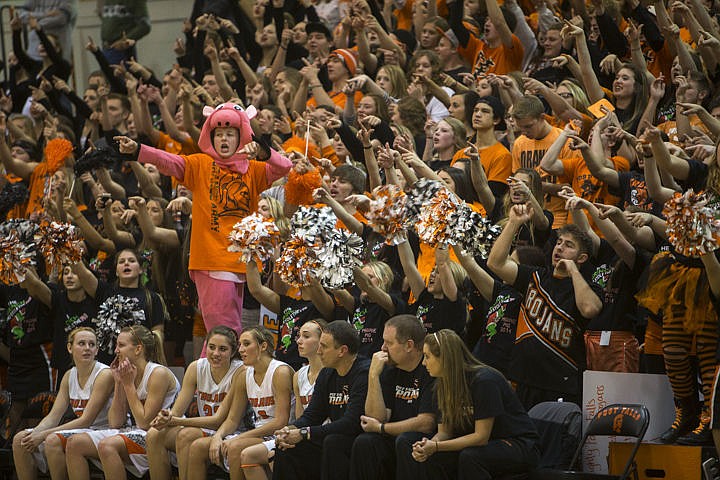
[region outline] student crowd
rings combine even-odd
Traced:
[[[74,13],[64,4],[31,0],[9,20],[14,44],[0,98],[0,230],[3,386],[11,395],[6,442],[12,445],[18,478],[89,478],[93,463],[109,478],[149,474],[151,478],[204,479],[212,463],[234,478],[489,478],[526,471],[538,464],[542,447],[527,410],[544,401],[582,402],[582,371],[667,373],[673,391],[677,418],[659,440],[687,445],[709,444],[718,428],[718,316],[720,280],[718,209],[720,205],[720,89],[720,6],[713,0],[438,0],[196,1],[173,50],[177,64],[168,72],[153,72],[142,64],[141,41],[150,28],[145,1],[105,1],[101,45],[89,39],[87,50],[99,64],[80,93],[68,85],[72,67],[66,51]],[[468,219],[482,219],[489,236],[459,242]],[[328,214],[338,243],[316,255]],[[239,253],[228,238],[249,225],[256,229]],[[258,241],[271,225],[276,244],[258,257]],[[41,414],[36,403],[53,391],[54,403]],[[186,366],[181,385],[166,365]],[[186,365],[182,349],[192,340],[194,361]],[[358,245],[357,260],[337,257]]]

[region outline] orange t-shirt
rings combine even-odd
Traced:
[[[681,145],[678,137],[677,124],[675,120],[664,122],[656,127],[667,134],[671,143],[678,145]],[[706,126],[700,119],[698,116],[693,114],[689,119],[691,127],[695,127],[702,131],[703,133],[708,134],[710,133]]]
[[[518,36],[512,35],[512,47],[507,47],[503,44],[495,48],[491,48],[483,41],[471,34],[468,43],[465,47],[458,47],[458,52],[469,62],[471,62],[475,69],[482,60],[482,56],[493,63],[487,69],[487,73],[493,73],[499,75],[503,75],[513,71],[517,71],[521,69],[524,52],[524,48]]]
[[[336,106],[342,109],[346,108],[345,107],[346,101],[346,94],[342,92],[328,92],[328,95]],[[355,93],[355,97],[354,101],[356,107],[364,95],[362,92],[358,91]],[[313,97],[308,99],[306,105],[309,107],[317,107],[317,100]]]
[[[493,181],[507,184],[507,178],[512,174],[512,158],[510,152],[502,143],[498,142],[490,146],[479,150],[481,163],[488,181]],[[459,150],[454,156],[451,162],[452,167],[458,160],[468,157],[464,154],[464,150]]]
[[[538,170],[545,183],[558,183],[557,178],[549,175],[539,169],[539,165],[547,150],[559,136],[562,130],[553,126],[550,131],[544,138],[537,140],[531,139],[524,135],[522,135],[515,140],[512,151],[512,172],[516,172],[520,168],[528,168]],[[554,222],[552,228],[557,229],[567,223],[567,212],[565,209],[565,201],[556,196],[546,195],[545,202],[545,206],[554,216]],[[559,158],[569,158],[574,156],[574,152],[570,150],[567,142],[561,151]]]
[[[159,138],[156,147],[157,148],[164,151],[175,154],[189,155],[202,152],[189,135],[184,142],[178,142],[169,135],[164,132],[159,132]]]
[[[558,177],[558,183],[570,183],[573,189],[577,195],[591,202],[595,202],[610,205],[618,205],[620,202],[620,198],[610,194],[608,190],[608,185],[603,182],[592,175],[586,164],[585,159],[581,156],[577,156],[570,158],[563,158],[562,161],[565,172],[562,176]],[[616,156],[611,158],[615,170],[619,172],[629,172],[630,164],[629,160],[621,156]],[[602,234],[591,217],[587,217],[591,228],[602,238]]]
[[[193,204],[192,208],[193,226],[191,236],[189,270],[225,271],[241,273],[245,273],[245,265],[239,262],[239,254],[227,251],[229,234],[236,223],[256,210],[260,193],[269,187],[266,175],[266,163],[250,160],[247,172],[242,174],[223,169],[213,161],[212,157],[205,154],[195,154],[183,157],[185,161],[185,174],[181,182],[193,192]]]
[[[413,23],[412,19],[413,13],[413,8],[414,0],[406,0],[402,8],[394,8],[393,14],[397,20],[397,24],[396,28],[409,31],[412,31]]]

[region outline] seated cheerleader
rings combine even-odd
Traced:
[[[67,348],[75,365],[63,376],[56,399],[48,415],[33,429],[24,430],[15,435],[13,442],[13,457],[18,480],[38,478],[36,469],[49,474],[54,479],[68,479],[65,457],[65,445],[68,438],[75,434],[108,426],[108,411],[114,383],[108,366],[97,361],[98,346],[94,331],[87,327],[79,327],[70,332],[67,341]],[[76,418],[63,424],[59,424],[68,408],[72,407]]]
[[[338,290],[333,292],[340,303],[351,315],[350,322],[356,329],[360,337],[361,345],[358,354],[368,358],[381,349],[383,342],[382,336],[385,323],[392,316],[405,313],[406,304],[402,298],[394,292],[389,292],[394,279],[394,275],[390,267],[386,263],[378,261],[371,261],[359,268],[354,268],[354,279],[359,291],[356,296],[345,290]]]
[[[86,480],[90,478],[88,459],[92,459],[97,465],[99,459],[106,478],[118,479],[126,478],[126,467],[137,477],[141,477],[149,469],[145,446],[146,431],[161,409],[170,407],[174,401],[180,386],[178,381],[169,369],[155,362],[162,354],[162,343],[157,334],[142,326],[123,327],[117,338],[115,351],[116,358],[110,368],[115,382],[115,390],[108,416],[111,429],[75,435],[68,440],[66,451],[68,471],[72,480]],[[135,425],[134,429],[120,431],[128,422],[128,414],[132,415]]]
[[[426,336],[423,349],[424,357],[423,363],[431,376],[437,378],[435,394],[441,417],[437,434],[430,439],[426,438],[412,444],[410,440],[400,438],[397,444],[398,458],[398,471],[406,472],[406,477],[418,480],[433,478],[450,478],[488,480],[509,473],[526,472],[539,462],[538,435],[534,425],[505,377],[496,370],[479,362],[472,356],[461,338],[452,330],[444,329]]]
[[[235,331],[226,326],[216,326],[208,334],[206,340],[207,350],[207,358],[200,358],[189,365],[184,376],[181,390],[171,410],[162,410],[153,421],[147,435],[147,449],[150,468],[150,477],[154,480],[171,479],[171,463],[175,463],[178,468],[180,480],[187,478],[187,449],[194,440],[209,435],[203,428],[191,426],[194,419],[185,418],[184,415],[195,394],[199,417],[212,416],[217,412],[222,401],[227,395],[236,372],[242,365],[238,357],[238,337]]]
[[[323,366],[318,351],[322,329],[326,322],[320,318],[306,322],[301,328],[297,340],[298,352],[301,357],[307,359],[308,363],[297,371],[293,377],[293,390],[295,397],[295,417],[300,418],[309,403],[313,393],[316,379]],[[262,443],[245,448],[240,455],[240,460],[242,471],[246,480],[269,480],[265,466],[269,464],[275,452],[275,438]]]
[[[245,375],[240,374],[232,386],[233,402],[225,420],[212,437],[206,437],[195,440],[189,448],[187,478],[195,480],[205,479],[208,461],[228,469],[231,479],[243,478],[241,459],[241,452],[247,447],[268,441],[274,432],[286,425],[290,418],[293,398],[292,387],[293,370],[288,365],[273,358],[273,338],[271,332],[263,327],[257,326],[241,333],[239,350],[245,369]],[[235,434],[245,414],[248,403],[255,413],[254,429]]]
[[[303,362],[297,352],[296,339],[300,328],[305,322],[318,317],[331,320],[334,316],[335,305],[333,299],[323,288],[316,279],[312,279],[309,284],[300,288],[301,298],[297,299],[289,296],[277,293],[272,289],[262,284],[260,273],[256,262],[248,262],[246,266],[246,277],[248,288],[252,296],[270,311],[278,315],[278,343],[274,355],[277,359],[287,363],[294,369],[298,370],[302,366]]]
[[[398,251],[402,265],[413,295],[416,301],[408,307],[425,326],[428,333],[432,333],[444,328],[451,329],[460,335],[464,333],[468,316],[467,302],[462,293],[462,288],[467,275],[465,271],[457,262],[450,260],[447,247],[439,247],[435,249],[435,260],[436,264],[431,273],[426,286],[422,276],[416,265],[414,256],[408,242],[406,241],[398,245]]]

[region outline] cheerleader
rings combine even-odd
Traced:
[[[241,333],[239,351],[245,366],[245,373],[238,376],[238,381],[233,384],[233,402],[226,419],[212,437],[201,438],[192,443],[189,450],[188,471],[187,478],[198,479],[206,479],[206,470],[208,461],[228,469],[231,479],[242,478],[241,452],[247,447],[258,444],[270,439],[272,433],[288,423],[291,413],[291,404],[293,400],[292,385],[293,370],[288,365],[273,358],[273,338],[271,332],[263,327],[254,327]],[[244,417],[248,403],[254,413],[254,429],[238,434],[234,434]]]
[[[227,395],[236,372],[243,364],[238,358],[238,337],[235,331],[228,327],[220,325],[213,328],[207,336],[207,357],[196,360],[188,366],[178,397],[171,410],[162,410],[153,421],[147,436],[147,448],[150,467],[150,477],[156,480],[171,479],[171,462],[178,467],[180,480],[187,478],[187,449],[193,441],[207,435],[208,431],[192,425],[193,419],[186,419],[184,415],[195,394],[199,417],[213,416],[218,410],[222,401]]]
[[[113,380],[108,366],[95,360],[98,350],[97,341],[94,331],[87,327],[79,327],[70,332],[67,341],[67,349],[72,357],[75,366],[65,373],[62,379],[56,399],[49,414],[33,429],[24,430],[15,435],[13,442],[13,459],[18,478],[22,480],[37,478],[37,470],[47,473],[54,479],[68,479],[65,457],[65,444],[69,437],[86,429],[108,428],[108,412],[113,386]],[[77,417],[63,424],[59,424],[70,406]]]
[[[90,478],[87,459],[98,460],[107,478],[119,479],[126,478],[126,468],[130,469],[134,476],[141,477],[149,469],[145,446],[146,431],[160,410],[171,406],[179,389],[179,383],[170,370],[155,362],[162,354],[162,343],[158,335],[142,326],[129,326],[122,329],[118,336],[115,350],[116,358],[110,368],[115,382],[115,390],[108,416],[111,429],[75,435],[69,439],[66,450],[69,477],[73,480],[86,480]],[[128,413],[134,418],[135,429],[119,430],[128,424]]]
[[[305,323],[300,329],[297,341],[299,355],[309,362],[293,375],[293,390],[295,397],[295,417],[300,418],[309,403],[313,393],[316,379],[323,366],[318,351],[322,329],[326,322],[320,318]],[[240,461],[245,480],[268,480],[265,466],[269,464],[275,452],[275,438],[246,448],[241,452]]]

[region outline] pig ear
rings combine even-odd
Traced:
[[[250,105],[245,111],[246,114],[249,120],[251,120],[255,117],[257,116],[257,111],[254,105]]]
[[[203,116],[208,117],[216,110],[213,107],[209,106],[206,105],[203,109],[202,114],[203,112]]]

